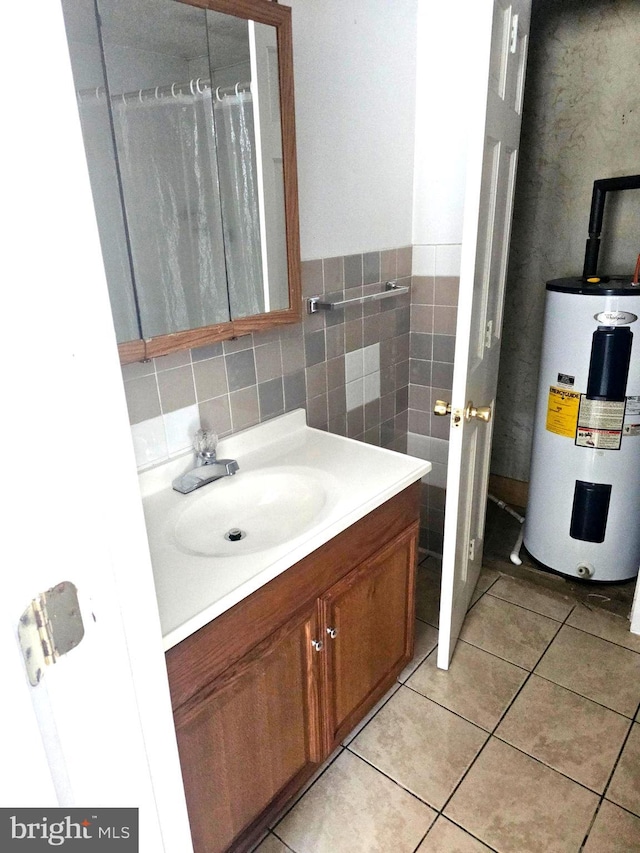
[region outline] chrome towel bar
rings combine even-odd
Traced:
[[[319,296],[310,297],[307,301],[308,313],[312,314],[321,309],[331,311],[351,305],[361,304],[366,302],[380,300],[408,293],[410,288],[407,286],[399,286],[396,281],[387,281],[385,284],[385,290],[381,292],[344,300],[326,302]]]

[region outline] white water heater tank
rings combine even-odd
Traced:
[[[548,282],[538,395],[535,418],[529,496],[522,542],[530,555],[544,567],[565,575],[596,581],[623,581],[637,576],[640,563],[640,320],[640,288],[627,277],[560,279]]]

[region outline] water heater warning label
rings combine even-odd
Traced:
[[[620,448],[625,411],[625,402],[598,400],[591,400],[583,396],[580,403],[578,422],[578,429],[576,435],[576,445],[581,446],[616,450]]]
[[[574,439],[576,435],[581,394],[562,387],[551,386],[549,390],[546,424],[546,429],[553,433]]]
[[[620,448],[621,432],[616,430],[608,430],[578,427],[576,435],[576,445],[582,447],[587,447],[601,449],[609,449],[616,450]]]
[[[640,436],[640,396],[628,396],[626,401],[625,416],[623,430],[623,436]]]

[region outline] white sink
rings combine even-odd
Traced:
[[[326,512],[329,495],[336,492],[335,486],[329,491],[328,475],[322,477],[312,469],[305,467],[282,466],[263,470],[243,471],[199,489],[188,504],[177,509],[174,525],[174,535],[178,547],[187,554],[219,558],[216,568],[224,568],[224,559],[266,550],[296,538],[318,522]]]
[[[172,480],[194,466],[193,452],[141,473],[139,478],[165,650],[173,646],[265,584],[427,473],[431,468],[430,462],[308,427],[304,410],[296,410],[221,440],[218,446],[218,456],[238,461],[239,472],[206,485],[184,496],[171,488]],[[233,542],[224,535],[239,528],[245,535]]]

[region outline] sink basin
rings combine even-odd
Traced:
[[[217,456],[237,460],[240,467],[236,475],[217,480],[185,496],[172,489],[171,482],[193,464],[193,454],[182,455],[141,473],[140,483],[165,650],[169,649],[301,560],[431,470],[431,463],[307,426],[305,410],[295,410],[220,440]],[[224,535],[236,530],[242,531],[241,538],[228,540]]]
[[[229,557],[263,551],[298,537],[318,521],[327,505],[328,497],[328,484],[311,468],[282,466],[275,468],[241,472],[203,487],[194,494],[187,506],[178,510],[173,529],[176,544],[184,553],[206,557]]]

